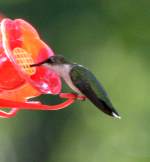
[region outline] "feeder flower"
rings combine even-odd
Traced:
[[[68,106],[73,103],[76,97],[74,94],[65,94],[61,93],[60,97],[68,99],[64,102],[57,105],[43,105],[39,103],[33,103],[27,102],[29,98],[38,96],[41,94],[54,94],[52,95],[60,94],[61,90],[61,81],[59,77],[56,73],[49,69],[45,67],[31,67],[29,66],[35,62],[39,62],[49,57],[55,55],[51,48],[42,41],[39,36],[37,32],[30,24],[25,21],[21,19],[17,19],[13,20],[5,18],[1,21],[0,26],[0,74],[1,72],[0,81],[0,107],[2,108],[6,107],[11,108],[10,112],[0,111],[0,117],[7,118],[14,116],[18,110],[22,108],[27,109],[53,110],[61,109]]]

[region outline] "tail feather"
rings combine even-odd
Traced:
[[[109,100],[108,98],[107,101],[107,102],[98,97],[95,93],[90,86],[86,86],[88,87],[84,86],[84,87],[82,86],[80,85],[82,84],[77,84],[77,86],[82,93],[95,105],[98,109],[109,115],[117,118],[121,118],[119,114],[113,107],[110,101]]]
[[[105,113],[111,116],[115,117],[120,118],[120,116],[116,110],[112,107],[108,106],[106,102],[96,97],[96,95],[91,95],[89,96],[88,94],[87,98],[99,109]]]

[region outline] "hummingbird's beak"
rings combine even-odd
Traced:
[[[30,67],[40,66],[41,65],[45,63],[47,61],[43,61],[35,64],[30,65]]]

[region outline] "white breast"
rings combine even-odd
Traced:
[[[52,69],[61,77],[62,77],[69,87],[73,90],[79,94],[81,94],[81,93],[74,85],[71,79],[69,74],[72,67],[72,66],[68,64],[65,64],[61,65],[57,65],[51,66],[51,70]]]

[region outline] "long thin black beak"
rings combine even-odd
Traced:
[[[30,67],[40,66],[41,65],[45,63],[46,63],[45,59],[44,61],[34,64],[30,65]]]

